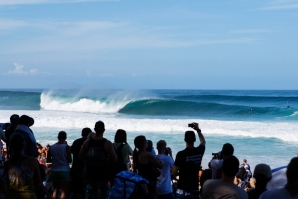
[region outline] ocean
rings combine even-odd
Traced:
[[[291,158],[296,156],[298,152],[298,91],[287,91],[226,90],[101,90],[84,88],[86,89],[0,89],[0,123],[8,122],[11,114],[28,115],[36,119],[32,129],[38,142],[43,145],[56,143],[58,132],[62,130],[66,131],[68,136],[67,141],[70,145],[76,139],[80,137],[81,129],[85,127],[93,128],[96,121],[101,120],[105,123],[106,129],[104,136],[113,141],[114,136],[117,129],[123,129],[127,131],[129,145],[134,148],[133,140],[138,135],[145,135],[147,139],[151,139],[156,147],[156,141],[162,139],[166,140],[168,146],[172,148],[174,156],[179,151],[185,149],[184,132],[189,129],[187,123],[198,122],[206,141],[206,149],[202,164],[203,168],[206,168],[214,153],[219,152],[223,144],[229,142],[235,147],[234,155],[241,161],[246,158],[253,169],[257,163],[268,163],[272,169],[281,166],[287,165]],[[195,144],[199,145],[199,138]]]

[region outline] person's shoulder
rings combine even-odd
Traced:
[[[205,150],[206,147],[205,144],[201,144],[197,147],[194,147],[198,150]]]
[[[209,179],[205,181],[204,184],[204,188],[207,187],[213,186],[219,184],[220,182],[220,180],[216,179]]]
[[[286,195],[289,195],[285,188],[280,188],[282,189],[274,189],[268,190],[262,193],[260,197],[258,198],[263,199],[272,199],[270,198],[274,199],[277,198],[275,199],[280,198],[286,198]],[[296,198],[298,198],[297,196]]]
[[[233,186],[231,187],[233,187],[237,190],[238,194],[244,196],[248,196],[247,192],[243,189],[234,184],[232,184]],[[243,198],[242,196],[241,198]]]

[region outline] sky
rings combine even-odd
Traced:
[[[298,0],[266,0],[238,1],[234,0],[214,1],[142,0],[39,0],[0,0],[0,89],[13,88],[50,88],[66,85],[115,89],[294,89],[298,89]]]

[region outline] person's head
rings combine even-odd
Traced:
[[[122,129],[118,129],[116,132],[114,139],[114,142],[117,143],[126,143],[127,141],[127,136],[126,131]]]
[[[10,149],[12,152],[14,154],[22,152],[24,145],[24,139],[22,135],[18,134],[13,134],[13,135],[10,140]]]
[[[195,133],[192,131],[187,131],[186,130],[185,135],[184,141],[188,144],[193,144],[196,140]]]
[[[159,140],[156,145],[157,146],[158,154],[162,154],[161,153],[166,151],[166,148],[167,144],[165,140]]]
[[[293,157],[287,167],[286,175],[287,177],[288,183],[294,183],[298,184],[298,159],[296,156],[294,159]]]
[[[60,131],[58,134],[58,140],[66,140],[67,139],[67,135],[65,131]]]
[[[140,150],[144,150],[146,146],[146,137],[141,135],[139,136],[137,136],[134,140],[135,150],[134,148],[133,155],[133,162],[136,166],[139,163],[138,156]]]
[[[95,124],[95,125],[94,129],[96,134],[103,134],[105,130],[105,126],[103,122],[101,121],[97,121]]]
[[[146,147],[146,137],[141,135],[139,136],[137,136],[134,140],[134,144],[136,149],[141,150],[145,147]]]
[[[13,126],[17,126],[19,123],[19,119],[20,119],[19,115],[15,114],[13,114],[12,116],[11,114],[10,121],[11,125]]]
[[[22,115],[19,120],[19,124],[25,125],[29,127],[33,125],[34,123],[34,119],[33,118],[26,115]]]
[[[151,140],[147,140],[146,145],[146,150],[149,152],[151,152],[153,147],[153,142]]]
[[[233,178],[234,178],[237,173],[238,173],[239,169],[239,161],[235,156],[231,155],[232,156],[229,156],[223,159],[222,170],[222,171],[226,177]]]
[[[246,164],[247,164],[247,160],[245,159],[243,159],[243,163]]]
[[[271,180],[272,176],[272,172],[270,166],[266,164],[258,164],[257,166],[256,164],[253,174],[254,179],[255,177],[256,183],[256,188],[260,188],[258,187],[261,186],[261,188],[265,188],[268,182]]]
[[[41,149],[42,148],[43,148],[41,144],[39,143],[37,143],[37,148]]]
[[[81,134],[82,137],[87,137],[88,136],[91,131],[92,133],[92,130],[90,128],[86,127],[87,128],[83,128]]]
[[[221,151],[223,158],[233,155],[234,151],[234,150],[233,146],[229,143],[225,143],[222,148],[222,151]],[[239,168],[239,165],[238,166]]]

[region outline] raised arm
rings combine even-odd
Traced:
[[[198,123],[193,122],[195,123],[193,123],[194,125],[192,128],[197,131],[198,136],[200,140],[200,143],[203,145],[207,144],[206,143],[205,139],[202,133],[201,134],[201,129],[199,128]]]

